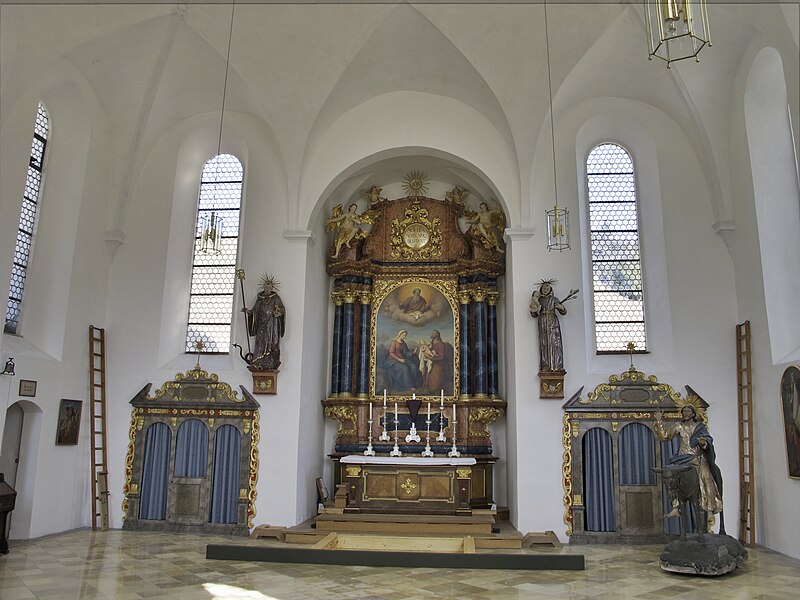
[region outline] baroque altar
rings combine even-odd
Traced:
[[[495,462],[489,425],[504,416],[506,404],[499,393],[498,308],[501,292],[498,280],[505,272],[505,248],[502,240],[505,220],[502,210],[485,202],[468,202],[469,191],[456,187],[439,199],[426,196],[426,181],[423,173],[410,173],[405,180],[407,196],[391,200],[383,198],[377,185],[364,193],[365,202],[335,207],[327,227],[336,233],[329,251],[327,269],[332,281],[333,324],[330,392],[322,402],[326,416],[339,422],[331,458],[334,463],[334,485],[348,484],[348,510],[419,510],[456,513],[493,505],[492,473]],[[347,463],[345,458],[356,455],[392,458],[393,465]],[[470,466],[438,463],[464,457],[470,461]],[[420,464],[402,463],[412,456]]]

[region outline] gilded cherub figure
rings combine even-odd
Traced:
[[[494,249],[501,253],[505,252],[500,243],[506,224],[505,216],[502,210],[498,208],[491,210],[486,202],[481,202],[478,213],[469,209],[465,209],[465,214],[467,222],[470,226],[468,232],[480,239],[483,246],[487,249]]]
[[[446,199],[451,201],[457,204],[463,205],[466,198],[470,192],[457,186],[456,186],[450,191],[445,194]]]
[[[379,203],[386,200],[386,198],[380,196],[382,189],[374,185],[373,185],[369,191],[363,193],[363,196],[369,200],[369,204],[370,208],[372,208]]]
[[[341,204],[334,207],[331,219],[327,220],[327,231],[337,231],[335,242],[335,250],[332,258],[337,259],[343,245],[350,249],[352,241],[366,238],[369,234],[359,227],[364,224],[372,224],[379,211],[377,210],[367,210],[360,214],[357,213],[357,203],[349,204],[348,211],[344,211]]]

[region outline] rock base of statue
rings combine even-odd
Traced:
[[[707,576],[719,576],[733,571],[747,560],[747,551],[738,540],[727,535],[708,534],[687,534],[686,539],[680,539],[669,543],[664,549],[660,557],[660,565],[663,570],[680,573]]]
[[[268,394],[273,395],[277,393],[277,376],[279,372],[277,369],[273,370],[258,370],[251,367],[250,369],[253,380],[253,394]]]
[[[564,378],[567,371],[539,371],[540,387],[540,398],[553,399],[564,399]]]

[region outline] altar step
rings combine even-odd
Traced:
[[[495,520],[492,514],[467,515],[463,516],[458,515],[378,514],[350,513],[342,514],[324,513],[316,517],[316,530],[324,532],[338,531],[343,532],[404,533],[423,535],[431,534],[484,535],[491,535]]]
[[[526,539],[506,521],[495,524],[493,516],[489,514],[467,516],[433,515],[340,514],[321,514],[316,519],[281,531],[281,540],[291,544],[315,545],[331,533],[418,538],[437,538],[444,539],[456,537],[463,538],[468,536],[474,538],[475,549],[521,549]],[[492,533],[493,529],[499,529],[500,533]]]

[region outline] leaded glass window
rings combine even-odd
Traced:
[[[587,181],[589,205],[589,221],[592,263],[593,296],[596,347],[597,353],[625,351],[629,342],[634,342],[637,351],[646,351],[646,338],[636,190],[633,163],[627,151],[618,145],[607,143],[594,147],[587,159]]]
[[[203,341],[205,353],[228,353],[230,345],[241,198],[242,194],[243,170],[241,162],[234,156],[227,154],[220,154],[208,161],[203,168],[198,205],[194,254],[191,282],[189,312],[185,352],[195,352],[197,341]]]
[[[32,252],[34,231],[35,231],[40,197],[43,172],[43,166],[49,130],[49,120],[45,107],[39,102],[35,123],[29,163],[27,172],[16,242],[10,282],[4,328],[4,332],[18,334],[19,324],[27,272]]]

